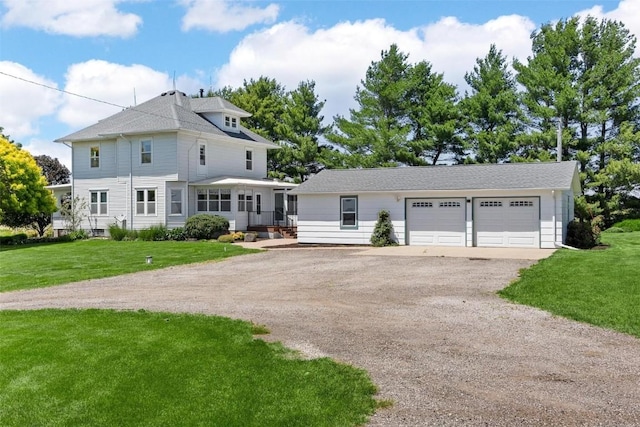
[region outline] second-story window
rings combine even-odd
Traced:
[[[148,164],[152,163],[152,141],[150,140],[141,140],[140,143],[140,163],[143,164]]]
[[[199,144],[199,165],[204,166],[206,165],[206,145],[204,144]]]
[[[99,168],[100,164],[100,157],[99,159],[100,153],[100,148],[99,146],[95,146],[90,148],[90,164],[91,168]]]
[[[235,129],[237,129],[238,125],[237,117],[225,116],[225,127]]]
[[[253,151],[251,150],[246,150],[245,158],[246,162],[246,170],[252,170],[253,156]]]

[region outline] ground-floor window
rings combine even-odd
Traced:
[[[170,189],[170,215],[182,215],[183,211],[182,210],[182,189]]]
[[[156,215],[156,189],[142,189],[140,190],[136,190],[136,215]]]
[[[105,189],[105,191],[90,191],[90,213],[93,215],[108,215],[108,193]]]
[[[197,210],[200,212],[231,212],[231,189],[225,189],[211,188],[209,189],[197,189]]]
[[[253,194],[238,193],[238,211],[246,211],[253,212]]]
[[[340,228],[357,228],[357,196],[341,196],[340,199]]]

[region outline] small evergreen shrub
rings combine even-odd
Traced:
[[[73,231],[69,233],[68,234],[70,240],[84,240],[89,238],[89,235],[86,230],[80,229],[79,230]]]
[[[221,235],[228,233],[229,223],[227,219],[219,215],[197,214],[187,219],[184,229],[187,237],[197,239],[216,239]]]
[[[397,245],[394,239],[393,232],[393,225],[391,221],[389,212],[385,210],[381,210],[378,214],[378,219],[375,225],[374,230],[371,236],[370,241],[373,246],[379,247],[386,246]]]
[[[589,249],[599,244],[599,230],[590,223],[585,221],[578,221],[574,220],[568,224],[566,244],[573,247],[583,249]]]
[[[232,243],[235,241],[234,236],[233,234],[226,234],[224,235],[220,235],[217,240],[218,242],[223,243]]]
[[[18,233],[18,234],[6,236],[0,236],[0,245],[16,245],[26,243],[26,242],[28,238],[27,234],[23,233]]]

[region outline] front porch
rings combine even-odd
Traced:
[[[293,239],[297,238],[297,212],[293,210],[285,212],[284,210],[280,209],[275,211],[247,212],[248,216],[247,231],[252,231],[257,232],[264,237],[275,238],[281,237]]]

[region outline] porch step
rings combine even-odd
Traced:
[[[293,239],[297,239],[297,227],[293,226],[288,227],[284,226],[249,226],[246,231],[266,232],[273,233],[277,233],[281,234],[284,238]]]

